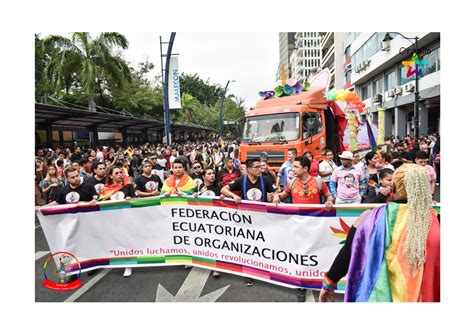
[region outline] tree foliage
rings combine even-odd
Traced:
[[[35,39],[35,90],[37,102],[43,94],[53,95],[55,99],[62,102],[91,108],[91,97],[95,107],[95,101],[100,106],[127,112],[137,116],[148,115],[163,119],[163,90],[158,80],[150,78],[155,66],[152,62],[144,61],[134,68],[127,64],[120,53],[113,51],[128,48],[128,42],[124,36],[116,33],[104,33],[93,39],[86,33],[73,33],[71,38],[54,35],[42,39],[36,34]],[[211,84],[209,78],[205,81],[196,74],[181,74],[180,79],[182,109],[171,111],[171,120],[199,124],[215,130],[219,129],[219,112],[220,102],[224,89],[218,84]],[[223,111],[223,120],[236,121],[244,117],[243,99],[229,94],[224,100]],[[106,60],[112,60],[109,65]]]

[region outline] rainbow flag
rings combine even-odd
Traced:
[[[352,244],[351,259],[348,272],[345,296],[345,301],[354,302],[417,302],[440,301],[440,276],[439,223],[435,211],[432,212],[432,222],[426,245],[426,262],[414,276],[407,261],[406,252],[404,248],[407,228],[408,205],[392,203],[371,210],[361,222],[354,237]]]
[[[161,191],[161,195],[171,190],[171,194],[174,195],[178,194],[178,190],[184,192],[185,194],[192,195],[195,190],[195,184],[192,178],[189,177],[189,175],[185,174],[181,179],[178,185],[176,187],[176,179],[174,175],[170,176],[165,182]]]
[[[373,180],[370,180],[367,184],[368,186],[376,188],[380,188],[381,186]]]
[[[368,120],[366,121],[367,131],[367,132],[371,146],[371,150],[374,152],[378,151],[377,150],[377,146],[376,142],[372,129]]]

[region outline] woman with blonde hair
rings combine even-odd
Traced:
[[[321,302],[334,301],[334,291],[337,287],[337,282],[347,274],[347,280],[345,292],[345,301],[354,302],[391,301],[412,302],[440,302],[440,227],[436,211],[432,208],[430,187],[425,170],[421,167],[414,164],[404,164],[394,172],[392,186],[394,201],[363,213],[353,225],[348,235],[345,245],[338,254],[329,271],[325,274],[319,299]]]

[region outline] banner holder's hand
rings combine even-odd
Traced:
[[[332,290],[326,290],[325,288],[321,288],[320,294],[319,297],[319,302],[328,302],[328,298],[330,302],[335,302],[334,295],[334,291]]]

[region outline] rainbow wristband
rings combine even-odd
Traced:
[[[323,278],[322,285],[325,290],[331,291],[335,291],[337,288],[337,282],[334,282],[325,275]]]

